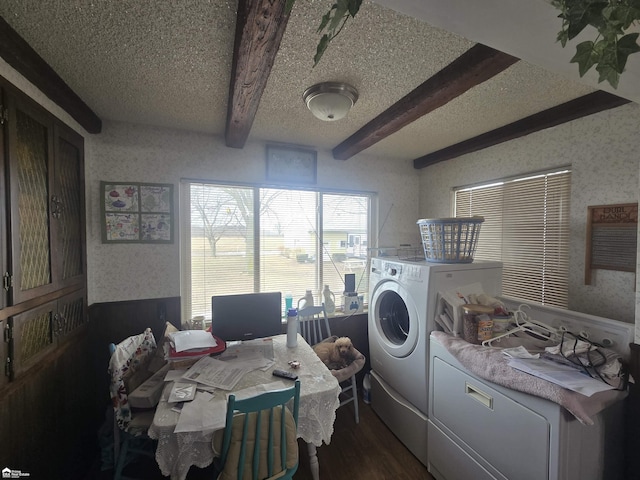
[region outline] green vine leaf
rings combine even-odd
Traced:
[[[287,15],[291,13],[295,0],[287,0],[285,6],[285,14],[287,14]]]
[[[617,40],[615,49],[613,53],[615,61],[616,71],[621,74],[624,70],[629,55],[640,51],[640,45],[638,45],[638,41],[639,33],[631,33],[624,36]]]
[[[317,33],[325,32],[322,36],[318,44],[314,58],[314,67],[319,63],[329,44],[342,30],[349,19],[355,17],[359,10],[363,0],[337,0],[331,7],[329,11],[324,15],[318,28]]]
[[[316,49],[316,53],[313,58],[315,67],[323,56],[329,44],[342,30],[349,18],[354,18],[358,12],[363,0],[337,0],[331,7],[329,11],[322,17],[317,33],[321,33],[325,28],[327,32],[322,35]],[[286,0],[285,7],[285,14],[290,14],[294,5],[296,0]]]
[[[328,35],[324,34],[321,38],[317,46],[316,53],[313,60],[314,60],[314,66],[316,66],[322,57],[322,56],[326,50],[330,40]]]
[[[580,33],[589,25],[595,28],[598,32],[596,39],[579,43],[576,47],[576,53],[570,62],[578,64],[580,77],[595,65],[596,69],[599,73],[599,82],[607,81],[612,87],[617,88],[620,76],[623,72],[629,55],[640,51],[638,43],[639,33],[626,33],[626,31],[640,22],[640,0],[552,0],[552,4],[561,11],[558,17],[562,19],[562,27],[556,38],[563,47]]]
[[[579,73],[581,77],[585,75],[587,71],[597,63],[601,55],[595,50],[593,41],[586,41],[576,45],[576,53],[569,63],[577,63],[579,68]]]

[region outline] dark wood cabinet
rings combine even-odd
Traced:
[[[0,348],[3,361],[3,379],[1,385],[25,375],[29,369],[45,359],[77,330],[84,328],[87,320],[86,295],[86,255],[84,177],[84,139],[24,94],[0,79],[2,98],[0,117],[2,124],[2,153],[1,158],[3,187],[0,202],[5,212],[0,230],[0,244],[2,248],[3,286],[0,314],[3,330],[3,344]]]
[[[84,138],[70,128],[8,82],[0,77],[0,262],[2,281],[0,292],[0,451],[0,468],[11,468],[26,472],[34,478],[74,478],[69,467],[77,463],[95,435],[97,415],[93,404],[96,379],[89,342],[86,270],[84,155]]]

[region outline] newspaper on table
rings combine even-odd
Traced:
[[[187,432],[200,432],[204,435],[208,432],[225,427],[226,413],[226,399],[222,397],[218,397],[206,392],[197,392],[194,400],[183,404],[174,432],[176,433]]]
[[[271,338],[257,339],[242,342],[228,346],[225,352],[216,358],[222,361],[232,361],[234,365],[241,365],[249,370],[259,369],[264,371],[270,368],[274,363],[273,342]]]
[[[244,365],[231,362],[221,361],[211,357],[207,356],[202,358],[187,370],[182,377],[185,380],[189,380],[209,386],[226,390],[232,390],[238,382],[249,370]]]

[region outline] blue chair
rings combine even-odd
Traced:
[[[125,378],[129,374],[134,373],[136,369],[147,362],[156,349],[156,342],[150,329],[146,329],[142,334],[131,336],[117,345],[110,343],[109,348],[111,356],[109,364],[110,384],[110,391],[114,412],[114,426],[113,430],[114,438],[114,480],[126,480],[130,477],[123,476],[123,470],[126,465],[135,460],[140,456],[155,458],[155,441],[148,437],[147,432],[153,420],[154,411],[135,412],[129,407]]]
[[[324,303],[318,306],[312,306],[301,309],[298,313],[299,331],[301,335],[308,344],[312,346],[323,341],[334,341],[338,337],[332,336],[325,308]],[[340,402],[340,407],[350,403],[354,403],[355,424],[359,423],[359,411],[356,375],[364,366],[366,360],[363,354],[354,349],[355,359],[349,366],[338,370],[331,370],[331,372],[341,385]]]
[[[255,480],[275,477],[279,479],[292,479],[298,467],[297,427],[300,391],[300,381],[296,380],[295,385],[289,388],[267,392],[247,399],[237,400],[233,393],[228,398],[225,429],[214,436],[213,444],[215,452],[221,452],[216,462],[216,471],[218,480],[249,479]],[[293,412],[286,406],[293,400]]]

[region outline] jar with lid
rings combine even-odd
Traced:
[[[493,307],[475,304],[466,304],[462,305],[463,313],[463,337],[465,341],[474,344],[481,344],[483,340],[488,340],[492,338],[492,331],[493,323],[491,316],[494,310]]]
[[[327,314],[331,314],[335,312],[335,295],[330,289],[329,285],[325,285],[323,292],[324,303]]]

